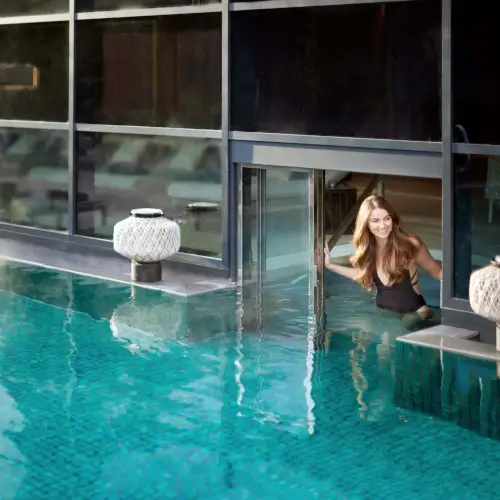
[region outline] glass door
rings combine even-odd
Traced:
[[[276,332],[289,334],[315,331],[322,316],[322,278],[323,258],[322,211],[316,202],[316,192],[322,192],[321,174],[314,171],[248,166],[240,166],[239,215],[239,280],[242,304],[242,327],[257,331]]]

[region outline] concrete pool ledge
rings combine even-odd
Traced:
[[[168,294],[187,297],[219,291],[235,289],[235,285],[226,278],[208,275],[204,272],[189,272],[180,268],[172,267],[170,262],[162,262],[163,272],[162,281],[154,283],[136,283],[131,280],[130,267],[130,262],[111,251],[80,251],[76,248],[69,251],[61,244],[61,248],[54,248],[0,237],[0,265],[4,262],[12,261],[51,269],[135,286],[163,291]]]
[[[495,345],[478,342],[474,339],[478,338],[479,332],[442,325],[437,326],[426,329],[398,337],[396,341],[418,346],[431,348],[479,359],[496,362],[500,362],[500,352],[496,350]]]

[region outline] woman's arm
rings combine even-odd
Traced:
[[[442,280],[442,264],[434,259],[430,253],[427,245],[419,238],[413,235],[412,239],[417,247],[418,249],[415,260],[417,264],[427,271],[431,276],[438,280]]]
[[[325,267],[338,274],[350,279],[355,280],[359,277],[359,271],[356,269],[351,267],[343,266],[335,264],[331,261],[330,251],[327,244],[324,249],[325,257]]]

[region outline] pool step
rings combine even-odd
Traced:
[[[433,327],[398,337],[397,342],[403,343],[440,350],[474,358],[492,361],[496,362],[500,362],[500,352],[496,350],[496,346],[494,345],[478,342],[479,338],[479,332],[443,325],[438,325]]]

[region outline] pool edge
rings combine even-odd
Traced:
[[[83,276],[99,280],[115,282],[125,285],[134,286],[151,290],[156,290],[166,294],[181,297],[192,297],[216,292],[226,290],[231,290],[235,288],[235,284],[228,281],[227,283],[218,283],[210,282],[205,276],[202,282],[208,284],[207,289],[195,290],[189,291],[190,286],[183,284],[180,279],[174,282],[163,280],[157,283],[149,283],[135,282],[127,278],[127,274],[122,278],[96,273],[91,273],[69,266],[59,266],[54,264],[26,259],[13,257],[0,252],[0,261],[10,262],[9,261],[36,267]],[[168,285],[176,283],[177,287],[185,288],[185,293]]]
[[[442,325],[438,325],[433,327],[397,337],[396,341],[417,346],[430,348],[474,358],[500,363],[500,352],[496,350],[496,346],[494,345],[477,342],[480,332]]]

